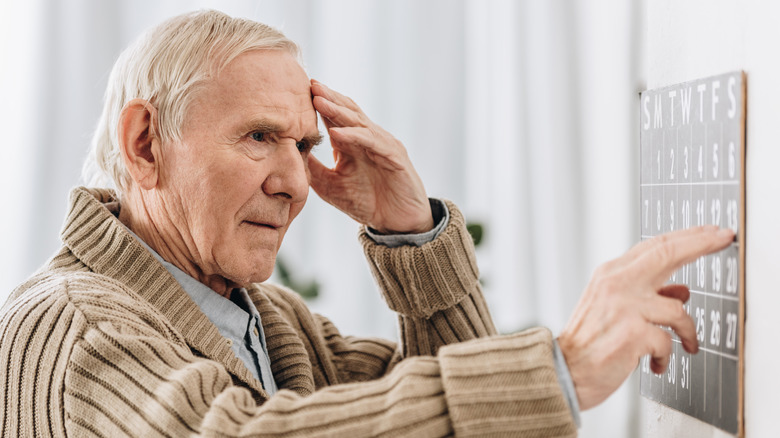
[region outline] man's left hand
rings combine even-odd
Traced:
[[[382,128],[371,121],[351,99],[328,88],[313,79],[311,88],[314,107],[320,114],[327,129],[333,149],[335,164],[333,169],[326,168],[314,155],[309,155],[308,163],[311,174],[311,186],[322,199],[338,208],[360,223],[369,226],[381,233],[421,233],[431,230],[434,226],[430,205],[422,181],[416,172],[402,143]]]

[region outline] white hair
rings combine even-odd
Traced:
[[[181,128],[189,104],[198,85],[215,76],[232,60],[244,52],[263,49],[284,50],[301,60],[298,46],[278,31],[266,25],[249,20],[231,17],[219,11],[206,10],[185,14],[172,18],[149,30],[122,52],[112,69],[104,98],[104,108],[93,136],[90,152],[83,167],[83,178],[88,185],[114,187],[119,197],[129,188],[130,178],[121,156],[117,129],[123,108],[130,100],[138,98],[150,102],[157,110],[156,130],[154,134],[163,142],[181,139]]]

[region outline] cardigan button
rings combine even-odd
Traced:
[[[226,339],[228,347],[232,347],[233,343],[232,339]]]

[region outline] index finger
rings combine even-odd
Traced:
[[[728,246],[734,240],[734,233],[730,228],[718,229],[706,227],[701,230],[688,232],[684,230],[657,237],[652,240],[658,239],[654,244],[645,246],[643,251],[639,252],[632,264],[632,269],[636,270],[636,276],[645,278],[650,277],[654,284],[661,285],[670,277],[673,272],[683,265],[694,261],[701,256],[721,250]]]
[[[311,79],[311,91],[313,96],[319,96],[336,104],[340,105],[357,112],[362,112],[359,106],[350,98],[331,89],[315,79]]]
[[[697,236],[710,231],[716,231],[720,228],[715,225],[702,225],[678,230],[653,237],[653,238],[642,241],[635,245],[622,256],[623,260],[628,263],[632,262],[657,245],[661,245],[666,241],[670,239],[678,239],[689,235]]]

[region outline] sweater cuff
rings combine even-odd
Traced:
[[[548,329],[536,328],[513,335],[472,341],[444,346],[439,350],[442,378],[449,410],[456,436],[483,436],[488,433],[499,435],[546,436],[576,436],[577,430],[572,413],[559,384],[553,357],[553,339]]]
[[[432,212],[434,224],[434,228],[426,232],[417,234],[383,234],[365,225],[365,232],[371,239],[380,244],[393,248],[404,245],[411,245],[420,246],[434,240],[445,228],[449,221],[449,212],[445,204],[438,199],[430,198],[429,202]]]
[[[372,273],[382,290],[389,307],[401,315],[428,318],[435,312],[452,307],[478,288],[479,274],[475,257],[473,241],[466,228],[463,216],[454,204],[448,201],[444,201],[449,212],[450,218],[443,231],[433,240],[418,247],[409,245],[391,248],[376,242],[368,236],[364,228],[360,232],[359,238],[369,263]]]

